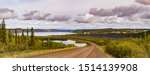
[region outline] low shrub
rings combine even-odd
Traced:
[[[106,52],[115,57],[120,58],[139,58],[148,57],[148,55],[146,51],[146,50],[143,45],[137,45],[136,43],[129,41],[113,41],[109,43],[106,47]]]
[[[43,43],[43,47],[46,49],[53,49],[64,48],[68,46],[62,43],[59,43],[50,41],[46,41],[48,42]]]

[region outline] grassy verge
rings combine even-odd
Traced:
[[[27,50],[18,52],[8,53],[4,53],[0,55],[1,58],[22,58],[31,56],[43,54],[53,52],[57,52],[69,50],[77,48],[78,47],[71,47],[69,48],[55,49],[41,50]]]
[[[114,57],[119,58],[148,58],[150,56],[149,51],[150,53],[150,44],[149,46],[150,41],[149,37],[147,38],[142,38],[138,39],[132,38],[128,39],[114,40],[110,41],[106,46],[106,52]]]

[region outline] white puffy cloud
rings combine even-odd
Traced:
[[[78,15],[74,21],[78,23],[91,23],[93,21],[94,17],[93,15],[89,14],[85,14],[83,15]]]

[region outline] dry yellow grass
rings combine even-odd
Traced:
[[[78,47],[72,47],[70,48],[56,49],[40,50],[28,50],[20,52],[16,52],[12,53],[2,54],[1,57],[6,58],[22,58],[30,56],[35,55],[43,54],[53,52],[58,52],[72,49],[76,48]]]
[[[102,52],[106,53],[105,50],[104,46],[98,46],[99,50],[104,51]],[[111,55],[107,54],[105,55],[109,58],[113,58]]]

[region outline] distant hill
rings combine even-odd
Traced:
[[[35,32],[74,32],[74,30],[65,30],[53,29],[34,29]],[[28,30],[26,29],[17,28],[18,32],[22,32],[22,30],[26,30],[24,31]],[[10,30],[14,30],[16,29],[12,29]],[[29,30],[30,30],[30,29],[29,28]]]
[[[53,29],[35,29],[35,32],[74,32],[74,30],[65,30]]]

